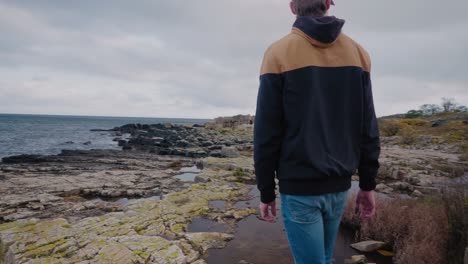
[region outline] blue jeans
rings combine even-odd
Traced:
[[[290,247],[296,264],[331,264],[334,250],[335,243],[341,219],[346,203],[347,196],[347,192],[333,193],[315,196],[298,196],[281,194],[281,207],[283,219]]]

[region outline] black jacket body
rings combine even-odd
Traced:
[[[368,191],[375,189],[375,179],[379,166],[378,158],[380,153],[379,132],[374,108],[370,76],[370,57],[361,46],[340,31],[345,21],[332,17],[298,17],[290,34],[273,44],[265,53],[261,72],[254,131],[254,157],[257,182],[262,202],[269,203],[275,199],[275,175],[279,181],[279,191],[284,194],[299,195],[317,195],[349,190],[351,184],[351,176],[358,171],[360,179],[360,189]]]

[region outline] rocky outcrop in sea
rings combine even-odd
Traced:
[[[229,131],[224,128],[216,127],[208,128],[197,126],[189,126],[169,124],[141,125],[142,124],[130,124],[115,128],[112,130],[124,134],[130,134],[130,139],[119,139],[118,143],[125,150],[132,150],[147,151],[154,154],[163,155],[168,155],[198,158],[211,156],[212,157],[238,157],[240,151],[245,151],[252,150],[252,143],[251,130],[241,129]]]

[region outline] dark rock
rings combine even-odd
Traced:
[[[4,175],[0,175],[0,181],[3,180],[7,179],[6,178],[6,176]]]
[[[88,142],[84,142],[83,145],[90,145],[93,143],[90,141],[86,141]]]
[[[178,140],[175,145],[178,147],[187,147],[189,144],[189,142],[185,140]]]
[[[125,140],[119,139],[118,142],[118,146],[126,146],[127,145],[127,141]]]
[[[442,125],[442,124],[446,122],[445,120],[436,120],[432,122],[432,127],[438,127]]]
[[[201,128],[205,127],[205,125],[195,124],[191,127],[196,128]]]
[[[160,148],[158,154],[161,155],[169,155],[171,154],[171,150],[166,148],[162,148],[161,150]]]
[[[160,142],[160,146],[164,148],[168,148],[173,146],[173,144],[169,141],[165,139],[164,140]]]
[[[63,144],[67,145],[74,144],[74,142],[72,141],[68,141],[63,143]]]
[[[51,160],[46,156],[40,155],[16,155],[18,156],[14,156],[2,158],[2,162],[5,163],[13,164],[16,163],[34,163],[47,162]]]
[[[131,133],[135,130],[139,128],[138,127],[136,124],[129,124],[119,127],[114,128],[114,131],[120,131],[122,133]]]
[[[225,141],[221,143],[224,144],[226,146],[230,146],[234,145],[234,143],[230,141]]]
[[[209,141],[205,141],[207,142],[203,142],[202,145],[204,147],[208,147],[213,145],[213,142]]]
[[[209,145],[208,150],[212,151],[215,150],[221,150],[223,146],[221,145],[212,145],[214,146],[210,146]]]
[[[201,149],[197,150],[193,150],[186,153],[188,154],[186,154],[188,157],[197,158],[207,157],[208,155],[209,154],[205,151]]]
[[[126,150],[132,150],[132,147],[127,144],[128,145],[123,146],[123,148],[121,149]]]
[[[211,151],[209,154],[209,156],[214,157],[220,158],[223,157],[220,150],[213,150],[215,151]]]
[[[234,147],[223,147],[220,152],[222,157],[233,158],[239,157],[240,155],[239,151]]]

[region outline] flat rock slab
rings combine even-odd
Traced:
[[[359,251],[364,252],[372,252],[382,248],[385,244],[384,242],[376,241],[362,241],[362,242],[351,244],[351,247]]]
[[[210,201],[224,201],[233,203],[248,193],[249,187],[243,183],[229,181],[217,175],[234,172],[215,170],[209,167],[202,172],[206,177],[211,178],[210,182],[194,184],[180,191],[170,193],[162,200],[151,198],[139,199],[125,207],[122,212],[115,212],[93,217],[86,217],[73,223],[65,218],[45,219],[26,219],[8,223],[0,224],[0,263],[4,264],[35,263],[98,263],[143,263],[181,263],[205,263],[201,258],[206,251],[211,248],[223,248],[228,240],[234,239],[233,235],[215,232],[187,233],[187,227],[194,217],[200,217],[210,215],[217,219],[231,220],[233,216],[227,216],[210,207]],[[224,158],[222,163],[231,163],[235,170],[249,170],[252,163],[242,162],[238,158],[230,162]],[[240,219],[254,213],[256,210],[234,210],[233,214],[238,214]],[[37,198],[46,202],[59,201],[60,199],[51,195],[43,195]],[[247,164],[248,167],[242,167],[238,164]]]

